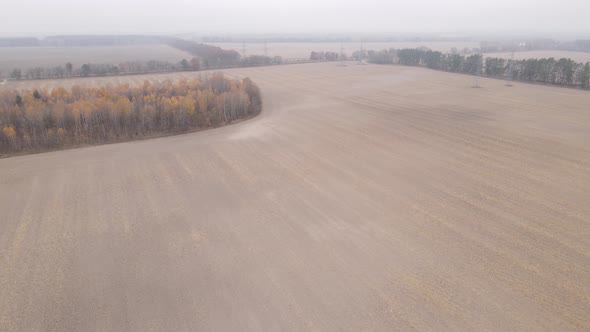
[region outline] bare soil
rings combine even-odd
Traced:
[[[590,92],[522,84],[506,88],[503,81],[480,79],[481,89],[470,89],[472,77],[409,67],[365,65],[338,66],[327,63],[228,70],[227,75],[250,76],[263,91],[264,109],[259,117],[230,126],[186,135],[0,159],[0,330],[124,330],[128,331],[171,330],[225,331],[230,330],[416,330],[493,331],[521,330],[584,331],[590,330],[590,114]],[[121,79],[140,84],[144,79],[188,78],[197,72],[151,76],[72,80],[99,83]]]

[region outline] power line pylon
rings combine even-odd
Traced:
[[[505,85],[506,86],[510,87],[513,86],[513,82],[512,84],[513,78],[513,74],[514,58],[515,52],[513,47],[511,54],[510,63],[508,67],[507,79]]]
[[[473,88],[480,88],[479,82],[480,74],[480,70],[481,66],[480,62],[483,58],[484,57],[480,54],[476,54],[477,58],[476,63],[476,71],[474,77],[474,81],[472,87]]]
[[[359,64],[363,64],[363,41],[361,40],[360,44],[360,48],[359,52],[358,61]]]
[[[341,42],[340,45],[340,66],[344,66],[344,49],[343,42]]]

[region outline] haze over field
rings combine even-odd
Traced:
[[[553,58],[557,59],[562,58],[569,58],[575,61],[585,63],[590,61],[590,52],[573,52],[569,51],[547,50],[542,50],[538,51],[534,51],[514,52],[514,56],[511,52],[499,53],[490,53],[486,56],[494,57],[498,57],[502,58],[509,59],[513,58],[517,60],[522,59],[530,59]]]
[[[351,2],[332,0],[101,0],[4,0],[0,14],[0,331],[590,331],[590,25],[588,0],[429,0],[403,1],[371,0]]]
[[[307,33],[344,32],[391,32],[434,33],[470,35],[477,33],[510,34],[519,33],[541,33],[551,37],[563,35],[583,37],[590,31],[590,22],[587,18],[589,8],[587,0],[570,0],[562,2],[551,0],[506,0],[482,1],[450,0],[446,1],[428,0],[406,1],[370,0],[359,2],[345,2],[334,0],[303,0],[299,1],[279,0],[256,0],[246,1],[234,0],[200,1],[172,0],[83,1],[53,0],[50,5],[45,0],[21,0],[4,2],[0,17],[0,35],[36,34],[40,35],[55,34],[152,33],[191,32],[206,33],[210,32]]]
[[[286,58],[309,58],[310,53],[314,51],[321,51],[340,52],[341,50],[348,54],[358,51],[361,46],[361,42],[347,42],[343,43],[337,42],[310,42],[272,43],[227,43],[220,42],[212,44],[220,47],[237,50],[242,53],[245,49],[246,54],[267,54],[271,56],[280,56]],[[362,42],[362,48],[369,50],[377,50],[393,48],[413,48],[426,46],[434,50],[448,52],[454,47],[458,49],[479,47],[479,43],[474,41],[468,42],[464,41],[450,42],[444,42],[428,41],[426,42]]]
[[[121,45],[123,46],[105,47],[96,46],[91,47],[0,47],[0,72],[8,73],[15,68],[20,68],[24,70],[36,67],[49,67],[63,65],[68,62],[75,64],[79,66],[85,63],[119,63],[127,61],[144,61],[155,60],[176,62],[180,61],[185,57],[190,59],[191,55],[165,45]]]

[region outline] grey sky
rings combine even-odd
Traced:
[[[0,35],[48,35],[52,34],[145,33],[195,32],[202,33],[332,33],[336,32],[443,33],[471,34],[500,32],[519,33],[551,33],[590,37],[590,0],[449,0],[445,1],[429,0],[394,1],[378,0],[349,1],[333,0],[245,0],[203,0],[197,1],[179,0],[3,0],[0,12]]]

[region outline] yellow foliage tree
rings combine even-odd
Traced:
[[[10,126],[5,126],[2,130],[3,135],[6,137],[10,139],[14,139],[16,136],[16,132],[14,128]]]
[[[219,74],[197,80],[166,81],[154,83],[146,81],[141,86],[117,85],[108,85],[94,88],[74,85],[69,90],[63,87],[57,87],[51,90],[11,91],[0,89],[0,153],[3,148],[13,151],[20,149],[43,149],[75,144],[108,142],[125,140],[144,135],[153,135],[159,132],[182,131],[222,124],[260,111],[260,96],[257,87],[248,79],[237,81],[228,79]]]
[[[116,102],[115,105],[115,111],[120,113],[123,114],[128,114],[131,109],[132,104],[131,103],[128,98],[124,97],[119,97]]]

